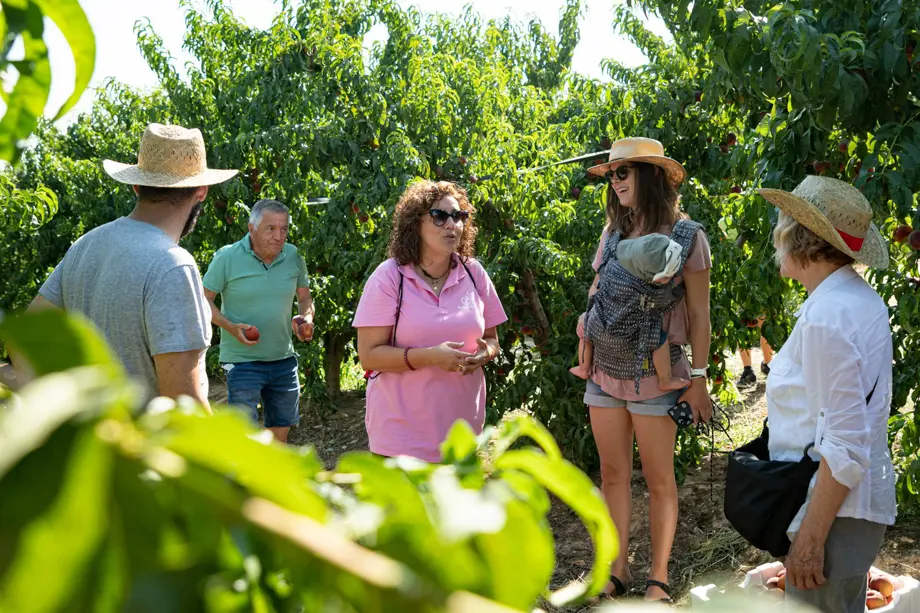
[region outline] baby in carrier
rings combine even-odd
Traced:
[[[638,238],[622,240],[616,245],[616,257],[621,266],[632,276],[654,283],[664,284],[670,281],[680,266],[681,254],[681,246],[663,234],[653,233]],[[652,360],[659,382],[659,389],[667,391],[683,389],[689,385],[689,381],[671,376],[671,363],[670,350],[666,332],[661,329],[660,345],[652,354]],[[579,365],[569,370],[573,374],[582,379],[588,379],[592,371],[593,353],[593,345],[581,334],[579,346]],[[579,317],[579,329],[583,331],[585,314]]]

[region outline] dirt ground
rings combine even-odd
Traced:
[[[689,608],[689,590],[695,586],[713,583],[722,586],[740,583],[746,571],[772,558],[747,545],[729,526],[722,513],[723,484],[727,459],[725,452],[733,447],[725,435],[717,435],[714,442],[717,453],[690,472],[679,489],[680,510],[677,533],[671,560],[670,581],[678,607]],[[362,393],[352,392],[337,401],[337,412],[322,416],[308,406],[304,406],[301,426],[291,430],[290,443],[298,445],[313,444],[329,469],[333,467],[339,455],[347,451],[367,448],[367,438],[364,426],[364,399]],[[593,560],[593,552],[589,536],[573,512],[555,500],[549,519],[556,542],[557,565],[551,583],[553,589],[585,576]],[[920,523],[916,516],[902,517],[897,525],[889,529],[885,543],[875,565],[896,575],[909,575],[920,578]],[[640,598],[650,554],[647,513],[648,496],[640,470],[635,470],[633,476],[633,517],[630,531],[629,560],[635,583],[627,598]],[[757,435],[766,414],[764,377],[758,372],[758,385],[743,391],[741,403],[725,408],[731,422],[730,435],[737,446]],[[212,381],[212,400],[226,401],[226,392],[222,381]],[[738,356],[728,362],[728,368],[737,374],[742,370]],[[753,350],[753,362],[756,371],[763,357],[758,350]],[[583,606],[576,611],[590,611],[592,606]],[[593,474],[594,481],[600,486],[599,474]]]

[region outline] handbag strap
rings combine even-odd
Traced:
[[[872,398],[876,389],[880,376],[876,379],[875,383],[866,398],[866,404],[868,405]]]
[[[403,273],[399,270],[400,279],[395,319],[392,331],[390,344],[396,347],[396,333],[400,316],[403,293],[403,282],[404,278]],[[477,294],[481,296],[476,281],[467,265],[462,258],[458,259],[465,270]]]

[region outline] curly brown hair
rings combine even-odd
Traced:
[[[475,224],[475,209],[469,201],[466,190],[453,183],[446,181],[435,182],[427,180],[422,180],[409,186],[402,195],[394,211],[393,224],[388,246],[388,257],[395,258],[399,265],[416,264],[420,262],[421,250],[420,227],[424,217],[434,204],[444,197],[450,196],[456,199],[461,210],[469,211],[470,217],[464,224],[456,254],[465,260],[475,255],[474,245],[478,230]]]

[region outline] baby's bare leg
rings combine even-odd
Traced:
[[[579,378],[587,380],[590,375],[593,356],[593,345],[588,341],[584,337],[583,331],[584,327],[584,313],[579,318],[578,327],[579,331],[581,331],[578,351],[579,359],[579,365],[570,369],[570,372]]]

